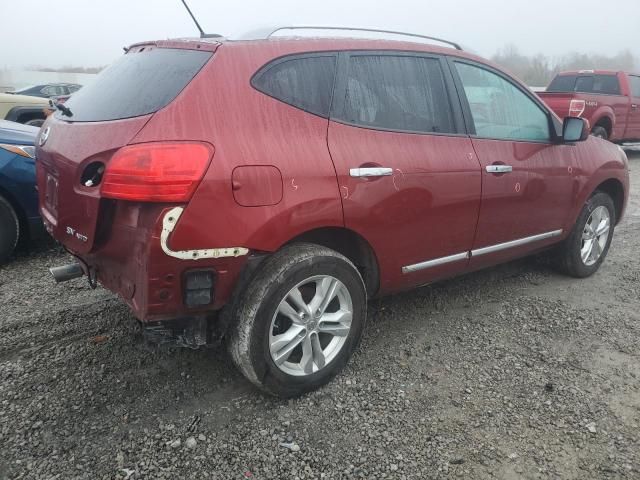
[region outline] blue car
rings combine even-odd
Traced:
[[[38,197],[36,188],[35,169],[35,148],[34,143],[38,132],[38,128],[12,122],[0,120],[0,264],[4,263],[13,252],[19,241],[24,242],[42,231],[42,224],[38,210]]]

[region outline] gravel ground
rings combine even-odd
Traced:
[[[40,244],[29,256],[22,254],[0,272],[0,478],[92,479],[185,478],[325,479],[524,478],[640,478],[640,236],[640,191],[635,190],[625,219],[616,232],[608,259],[595,277],[580,281],[560,276],[538,261],[523,260],[372,303],[363,344],[343,374],[327,387],[297,400],[283,401],[258,394],[234,369],[221,347],[198,351],[147,347],[131,314],[115,297],[102,289],[91,291],[82,279],[55,286],[45,269],[67,261],[65,254],[51,243]],[[640,153],[630,154],[634,187],[640,180]]]

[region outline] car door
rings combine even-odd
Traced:
[[[625,139],[634,140],[640,140],[640,76],[636,75],[629,75],[628,79],[630,90],[630,109],[628,117],[627,128],[625,136]]]
[[[459,101],[452,102],[451,95],[455,90],[445,60],[437,56],[417,54],[409,52],[342,52],[328,133],[328,144],[335,167],[342,199],[346,227],[362,235],[371,245],[376,253],[380,269],[381,292],[389,292],[428,282],[436,278],[454,274],[466,268],[478,216],[481,184],[480,167],[469,138],[464,131]]]
[[[465,60],[453,59],[450,64],[463,98],[463,107],[470,131],[473,146],[482,167],[482,199],[476,235],[472,250],[470,268],[477,268],[521,255],[554,242],[567,233],[564,229],[571,211],[574,194],[573,190],[576,164],[572,146],[552,142],[553,119],[539,99],[507,76],[489,67]]]

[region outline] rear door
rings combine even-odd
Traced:
[[[328,134],[329,149],[336,168],[343,205],[346,226],[359,233],[370,242],[376,252],[381,270],[381,291],[386,292],[427,282],[439,277],[454,274],[466,268],[469,250],[472,244],[478,214],[481,184],[480,169],[469,138],[464,132],[459,101],[451,101],[455,91],[445,62],[441,57],[414,53],[373,51],[342,53]]]
[[[640,75],[629,75],[628,78],[630,90],[631,102],[625,137],[625,139],[634,140],[640,140]]]
[[[551,117],[538,98],[501,73],[486,66],[465,60],[452,60],[451,64],[460,91],[464,93],[464,107],[472,136],[473,146],[482,166],[482,200],[476,237],[474,241],[470,266],[476,268],[506,260],[554,242],[565,233],[563,229],[571,212],[575,164],[573,146],[553,144],[551,140]]]

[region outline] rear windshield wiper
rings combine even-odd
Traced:
[[[68,117],[72,117],[74,115],[73,114],[69,108],[63,104],[61,103],[57,103],[56,102],[55,107],[62,112],[62,114]]]

